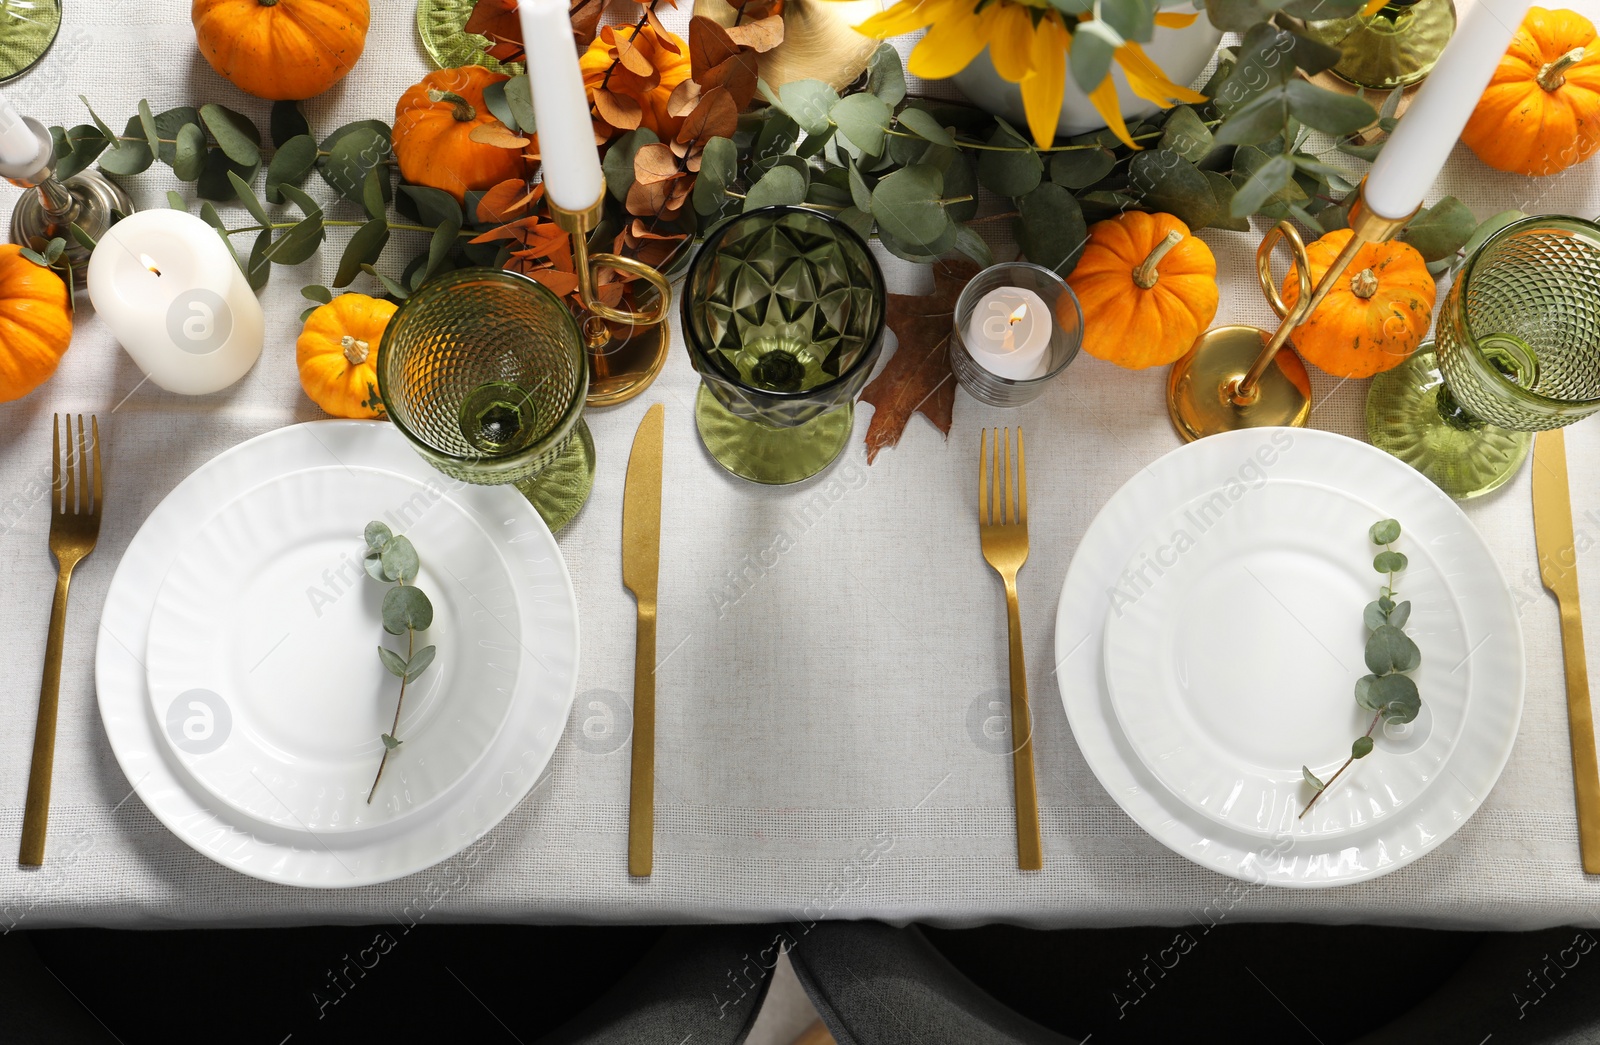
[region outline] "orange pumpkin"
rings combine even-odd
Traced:
[[[1404,242],[1393,240],[1361,246],[1346,271],[1350,274],[1339,281],[1306,320],[1290,336],[1295,347],[1305,359],[1337,377],[1365,378],[1399,365],[1418,347],[1430,326],[1437,288],[1419,251]],[[1306,247],[1312,286],[1316,286],[1353,234],[1345,228],[1328,233]],[[1298,280],[1292,271],[1286,276],[1281,296],[1291,310],[1299,297]]]
[[[433,72],[402,94],[397,105],[392,135],[393,147],[403,178],[410,183],[445,190],[462,203],[468,190],[486,190],[506,180],[524,178],[527,172],[521,146],[507,147],[472,138],[475,132],[481,137],[496,127],[509,138],[509,133],[487,108],[482,94],[487,86],[510,79],[477,65]]]
[[[1462,139],[1482,161],[1497,169],[1527,175],[1549,175],[1586,159],[1600,147],[1600,46],[1596,46],[1596,28],[1588,19],[1572,11],[1533,7],[1514,37],[1463,132]]]
[[[250,95],[271,100],[302,100],[321,94],[343,78],[362,55],[369,25],[369,0],[193,0],[191,14],[200,50],[215,71]]]
[[[356,293],[346,293],[315,309],[307,319],[296,343],[297,365],[302,386],[308,396],[327,413],[343,418],[382,419],[387,413],[379,395],[376,368],[377,353],[384,332],[397,307],[394,303]]]
[[[601,30],[580,59],[580,68],[591,105],[595,104],[595,92],[603,85],[612,95],[621,95],[641,104],[640,126],[648,128],[663,142],[675,137],[682,124],[682,117],[672,117],[667,110],[667,102],[676,87],[692,75],[688,44],[672,34],[660,34],[648,24],[641,31],[629,26],[607,26]],[[635,51],[643,61],[636,64],[642,69],[646,64],[654,71],[652,75],[642,76],[620,59],[622,50]],[[602,121],[596,121],[596,130],[604,136],[616,129]]]
[[[70,342],[72,331],[72,319],[66,283],[56,272],[23,258],[17,244],[0,244],[0,402],[8,402],[26,396],[54,373]]]
[[[1067,280],[1083,310],[1083,347],[1089,354],[1132,370],[1171,363],[1185,355],[1216,314],[1219,298],[1215,258],[1207,244],[1192,236],[1186,224],[1170,214],[1131,211],[1091,226],[1083,254]]]

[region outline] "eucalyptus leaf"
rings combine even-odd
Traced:
[[[692,200],[695,213],[705,216],[719,216],[731,202],[725,192],[737,176],[738,151],[733,141],[725,137],[714,137],[707,142],[702,153],[701,168],[692,191]]]
[[[1308,75],[1313,75],[1333,68],[1342,59],[1342,54],[1338,49],[1295,32],[1293,36],[1292,61],[1293,65]]]
[[[375,263],[391,236],[386,218],[375,218],[364,225],[353,235],[341,258],[333,284],[337,288],[347,287],[361,270],[361,265]]]
[[[1046,182],[1016,201],[1020,216],[1017,223],[1017,241],[1028,260],[1051,269],[1063,277],[1070,273],[1087,242],[1087,225],[1078,202],[1068,190],[1050,182]]]
[[[391,751],[399,748],[403,742],[388,733],[382,733],[380,737],[385,746],[386,750]]]
[[[408,538],[398,535],[393,537],[385,543],[380,553],[385,575],[389,580],[409,583],[415,580],[420,564],[414,547]]]
[[[1399,572],[1405,569],[1408,561],[1406,556],[1399,552],[1386,550],[1377,554],[1373,561],[1373,567],[1377,572],[1386,574]]]
[[[259,291],[265,287],[270,278],[272,261],[265,255],[272,242],[272,229],[264,228],[258,233],[246,263],[245,270],[247,281],[252,290]]]
[[[407,673],[407,664],[404,658],[394,651],[380,645],[378,649],[380,659],[385,669],[391,674],[397,677],[404,678]]]
[[[491,114],[514,133],[519,130],[520,125],[506,97],[505,84],[509,81],[500,81],[486,84],[482,91],[484,104]]]
[[[1418,251],[1427,263],[1452,257],[1468,243],[1479,224],[1469,207],[1453,196],[1446,196],[1434,205],[1411,219],[1400,233],[1400,238]]]
[[[1356,702],[1361,707],[1367,710],[1376,712],[1380,710],[1382,704],[1377,687],[1377,683],[1382,680],[1380,676],[1373,674],[1368,674],[1357,680],[1354,690]]]
[[[306,218],[320,218],[323,212],[321,206],[306,193],[295,185],[284,183],[279,188],[284,198],[294,203]]]
[[[267,259],[275,264],[288,265],[302,264],[317,254],[325,238],[325,226],[320,214],[305,218],[281,234],[266,252]]]
[[[1043,177],[1044,165],[1039,153],[1013,129],[999,120],[999,124],[987,143],[1007,151],[985,150],[978,159],[978,176],[980,184],[997,194],[1014,198],[1029,194],[1039,187]]]
[[[433,621],[433,607],[427,596],[417,587],[410,585],[398,585],[386,591],[382,607],[382,616],[385,630],[392,634],[402,634],[408,629],[415,631],[426,631]]]
[[[1199,163],[1214,147],[1213,134],[1192,106],[1181,105],[1173,108],[1163,126],[1159,147],[1172,152],[1192,163]],[[1054,171],[1054,159],[1052,159],[1052,180],[1057,180]],[[1070,155],[1070,152],[1056,155]]]
[[[779,205],[798,205],[804,201],[806,189],[806,178],[799,172],[787,164],[774,167],[750,188],[744,201],[743,209],[747,211],[766,206]]]
[[[640,127],[618,136],[607,149],[603,162],[606,185],[617,202],[625,202],[628,194],[635,181],[635,160],[638,153],[645,145],[660,143],[658,136],[648,128]],[[705,162],[702,158],[702,171]]]
[[[320,304],[326,304],[331,302],[333,298],[332,292],[329,288],[319,285],[308,285],[301,288],[301,293],[304,298]],[[388,528],[381,523],[370,523],[367,529],[366,539],[369,546],[381,549],[382,543],[388,539],[390,535]],[[373,542],[374,527],[378,528],[379,539],[375,545]]]
[[[281,186],[286,183],[300,185],[316,163],[317,153],[316,142],[308,135],[300,135],[287,141],[279,147],[268,166],[265,191],[267,200],[273,203],[282,202]]]
[[[261,162],[259,131],[248,117],[219,104],[210,103],[200,106],[200,118],[221,150],[233,162],[242,166],[254,166]]]
[[[1395,605],[1388,615],[1388,623],[1398,628],[1403,628],[1408,621],[1411,611],[1411,603],[1406,600]]]
[[[437,651],[435,646],[429,645],[416,652],[405,666],[403,677],[407,683],[414,681],[431,665],[435,658]]]
[[[1512,222],[1527,216],[1524,212],[1517,210],[1505,210],[1491,217],[1479,224],[1461,249],[1463,256],[1470,258],[1493,234]]]
[[[836,214],[837,219],[847,225],[865,241],[871,238],[874,226],[873,218],[869,212],[852,206]]]
[[[536,133],[537,128],[533,105],[530,80],[526,74],[521,74],[505,82],[505,97],[520,131],[526,134]]]
[[[1398,540],[1402,532],[1400,524],[1396,519],[1383,519],[1369,527],[1369,537],[1373,544],[1386,545],[1391,544]]]
[[[55,175],[58,180],[64,180],[89,168],[111,143],[93,125],[79,125],[62,132],[57,148]]]
[[[1117,163],[1114,154],[1105,149],[1096,147],[1063,150],[1052,154],[1049,166],[1050,181],[1069,189],[1085,188],[1101,180],[1111,173]]]
[[[1326,785],[1310,771],[1308,767],[1302,765],[1302,770],[1303,780],[1318,792],[1324,790]]]
[[[155,118],[148,101],[141,99],[138,104],[138,122],[152,156],[158,155],[160,149],[160,136],[155,124]]]
[[[381,553],[382,549],[394,537],[391,529],[380,521],[372,521],[364,528],[363,537],[369,550]],[[324,288],[305,288],[302,293],[310,299],[325,302],[332,301],[332,294]],[[311,292],[322,291],[321,295]]]
[[[881,232],[886,232],[896,240],[913,248],[930,246],[950,227],[950,220],[939,200],[943,191],[943,175],[937,168],[926,164],[914,164],[881,178],[871,194],[871,212]]]
[[[1294,171],[1294,164],[1285,155],[1270,156],[1237,190],[1231,206],[1231,214],[1236,217],[1245,217],[1261,209],[1267,202],[1285,191],[1291,183]]]
[[[1192,229],[1207,226],[1215,215],[1216,202],[1210,184],[1202,173],[1190,162],[1172,150],[1161,148],[1137,153],[1130,162],[1128,191],[1136,196],[1152,210],[1174,214]]]
[[[433,229],[447,222],[461,223],[463,218],[462,207],[451,194],[440,189],[415,185],[402,185],[399,190],[412,201],[416,207],[421,223]]]
[[[418,286],[439,272],[458,239],[461,228],[460,219],[440,224],[435,230],[430,240],[426,264],[417,283]]]
[[[338,128],[319,147],[326,156],[318,170],[323,179],[340,195],[357,204],[363,204],[363,191],[368,171],[382,167],[385,198],[389,199],[387,170],[393,161],[390,127],[380,120],[363,120]]]
[[[174,190],[168,190],[167,195],[168,206],[171,209],[182,211],[187,211],[187,202],[182,195]]]
[[[828,115],[839,99],[837,92],[828,84],[820,80],[805,79],[787,82],[778,89],[779,106],[809,135],[822,135],[832,126]]]
[[[848,167],[848,183],[853,205],[863,211],[870,211],[871,203],[871,190],[855,164],[851,163]]]
[[[1369,632],[1374,630],[1386,623],[1390,623],[1388,614],[1378,601],[1374,601],[1367,604],[1363,610],[1363,622]]]
[[[1270,18],[1282,5],[1272,0],[1206,0],[1205,6],[1208,17],[1213,26],[1225,32],[1244,32],[1254,25]]]
[[[1358,760],[1364,758],[1372,752],[1374,745],[1372,738],[1367,735],[1363,735],[1353,740],[1351,751],[1351,758]]]
[[[966,225],[956,225],[956,234],[955,249],[975,262],[983,269],[994,265],[995,261],[992,249],[973,227]]]
[[[1251,231],[1248,218],[1234,215],[1232,211],[1232,201],[1238,189],[1224,174],[1206,169],[1203,173],[1212,192],[1215,203],[1212,226],[1232,231],[1245,232]]]
[[[275,101],[271,108],[269,123],[269,133],[276,148],[281,149],[293,139],[303,136],[311,137],[312,133],[309,123],[300,108],[299,101]]]
[[[1403,724],[1414,720],[1420,710],[1421,698],[1413,679],[1403,674],[1389,674],[1377,680],[1373,686],[1373,693],[1377,707],[1387,721]]]
[[[407,287],[368,263],[364,263],[360,269],[379,282],[387,293],[402,301],[409,297],[410,291]]]
[[[1365,100],[1319,87],[1306,80],[1291,79],[1284,88],[1290,111],[1297,120],[1309,127],[1334,135],[1349,135],[1368,127],[1378,119],[1377,111]]]
[[[887,129],[893,118],[891,107],[872,93],[859,93],[846,96],[836,103],[830,113],[830,117],[841,135],[863,153],[870,156],[877,156],[883,153]]]
[[[1114,40],[1099,32],[1093,31],[1091,27],[1104,26],[1101,22],[1092,19],[1078,23],[1071,37],[1072,43],[1068,56],[1071,76],[1076,85],[1087,94],[1093,92],[1109,74],[1113,56],[1118,44]],[[1107,4],[1104,9],[1108,9],[1113,5]]]
[[[1339,142],[1336,147],[1340,152],[1358,159],[1370,162],[1376,159],[1384,144],[1382,140],[1368,144],[1359,144],[1351,142]]]
[[[387,578],[384,576],[381,557],[377,551],[369,551],[363,558],[363,567],[370,577],[381,582],[387,582]]]
[[[1286,91],[1283,85],[1278,85],[1258,94],[1227,115],[1223,122],[1213,131],[1216,144],[1241,145],[1263,142],[1281,135],[1289,113],[1289,105]]]
[[[171,165],[175,175],[180,181],[193,182],[199,178],[205,167],[207,151],[205,135],[199,124],[188,123],[178,128],[173,149],[173,157]]]
[[[879,98],[891,108],[898,105],[906,97],[906,86],[902,57],[892,44],[882,42],[870,57],[867,66],[866,90]]]
[[[248,184],[233,171],[229,169],[227,176],[237,197],[254,219],[263,226],[270,225],[271,221],[262,203]]]
[[[1403,672],[1413,670],[1420,661],[1420,651],[1414,642],[1398,628],[1387,623],[1372,632],[1367,641],[1364,653],[1365,662],[1371,672],[1384,677],[1392,672]]]
[[[142,173],[152,165],[155,159],[155,154],[144,137],[140,119],[136,116],[129,120],[121,139],[113,143],[112,147],[100,156],[100,166],[109,173],[121,176],[132,176]]]
[[[205,140],[204,132],[199,126],[201,122],[198,109],[191,106],[181,106],[155,114],[154,121],[158,138],[157,154],[160,161],[170,166],[175,165],[175,149],[179,132],[182,127],[192,125],[199,131],[202,144]]]
[[[235,175],[246,183],[252,182],[259,168],[255,165],[241,165],[234,162],[220,149],[213,149],[207,152],[200,176],[196,179],[196,192],[201,198],[217,201],[228,201],[236,198],[236,191],[230,174]]]

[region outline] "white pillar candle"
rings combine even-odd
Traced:
[[[518,5],[547,198],[558,207],[582,212],[595,204],[603,193],[602,171],[594,136],[586,90],[582,81],[566,0],[520,0]]]
[[[193,215],[170,209],[140,211],[114,224],[99,241],[88,265],[87,288],[95,310],[146,375],[161,388],[182,394],[201,395],[225,389],[249,371],[261,354],[264,340],[263,310],[229,250],[212,227]]]
[[[1363,191],[1365,204],[1377,216],[1397,220],[1407,217],[1420,206],[1450,154],[1531,4],[1531,0],[1476,0],[1461,19],[1450,41],[1372,166]]]
[[[9,99],[0,92],[0,166],[21,168],[39,166],[43,144],[35,133],[26,123]]]
[[[1010,286],[994,289],[981,299],[969,319],[966,344],[974,360],[991,373],[1010,380],[1027,380],[1043,377],[1048,369],[1048,351],[1054,322],[1049,306],[1035,291]]]

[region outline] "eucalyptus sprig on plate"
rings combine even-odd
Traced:
[[[1355,739],[1345,763],[1324,783],[1307,766],[1301,766],[1304,779],[1315,791],[1298,817],[1302,819],[1315,803],[1351,764],[1373,752],[1373,733],[1381,722],[1408,723],[1417,717],[1422,703],[1417,686],[1408,674],[1420,665],[1420,649],[1403,630],[1411,611],[1410,601],[1396,602],[1395,575],[1407,569],[1407,556],[1393,548],[1401,534],[1401,526],[1395,519],[1384,519],[1370,527],[1369,535],[1373,543],[1384,548],[1374,556],[1373,568],[1388,579],[1379,589],[1379,598],[1365,606],[1362,618],[1369,634],[1363,656],[1370,673],[1357,680],[1354,696],[1359,706],[1374,713],[1366,732]]]
[[[389,635],[406,635],[407,647],[405,657],[382,645],[378,645],[378,654],[385,668],[401,680],[393,724],[390,731],[381,735],[384,752],[367,799],[371,803],[389,755],[401,746],[402,741],[396,736],[407,685],[421,675],[434,661],[436,649],[432,644],[415,651],[416,634],[430,628],[434,613],[430,600],[414,583],[420,567],[418,555],[407,537],[394,535],[383,522],[373,521],[365,528],[366,552],[363,563],[367,573],[375,580],[394,585],[386,592],[382,605],[383,628]]]

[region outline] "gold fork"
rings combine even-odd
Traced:
[[[58,563],[59,571],[50,620],[22,832],[19,864],[39,867],[43,862],[53,769],[54,748],[69,585],[75,566],[95,549],[100,526],[102,502],[101,461],[97,419],[91,414],[92,438],[87,441],[82,414],[78,416],[76,454],[74,459],[72,416],[66,415],[66,459],[63,467],[61,415],[56,415],[53,442],[52,518],[48,546]]]
[[[1016,495],[1013,499],[1013,460],[1010,449],[1010,428],[1006,429],[1003,452],[1000,429],[993,429],[993,461],[991,466],[987,429],[980,437],[980,470],[979,493],[980,537],[984,558],[1004,580],[1009,626],[1011,706],[1014,781],[1019,869],[1036,871],[1043,866],[1031,733],[1031,724],[1016,579],[1028,555],[1026,473],[1022,429],[1018,427],[1014,463]]]

